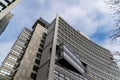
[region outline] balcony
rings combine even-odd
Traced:
[[[65,45],[60,46],[57,50],[58,59],[57,59],[60,64],[62,65],[65,66],[65,64],[69,64],[69,66],[67,66],[69,69],[71,69],[72,71],[79,72],[79,73],[84,73],[85,72],[85,66],[82,64],[82,62],[76,57],[75,53],[72,52],[70,49],[67,48]],[[62,63],[65,63],[65,64]],[[61,61],[62,61],[62,62]],[[71,66],[71,67],[70,67]]]

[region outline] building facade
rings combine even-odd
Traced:
[[[43,51],[41,58],[40,68],[38,72],[37,79],[38,80],[48,80],[46,79],[53,80],[84,80],[88,79],[93,80],[119,80],[120,78],[120,73],[116,64],[113,60],[113,56],[112,56],[111,52],[101,47],[94,43],[85,36],[80,33],[73,28],[66,22],[60,17],[58,15],[56,18],[51,24],[48,28],[47,36],[46,39]],[[41,74],[44,73],[46,74]]]
[[[42,50],[44,46],[47,30],[47,28],[49,24],[41,18],[38,20],[37,20],[33,27],[33,31],[30,30],[26,28],[25,27],[19,36],[15,43],[11,49],[8,55],[5,60],[4,60],[0,69],[0,75],[3,76],[0,80],[2,79],[4,80],[8,79],[9,80],[32,80],[32,79],[34,80],[37,73],[37,71],[39,67],[40,59],[42,52]]]
[[[10,53],[8,55],[4,61],[0,69],[0,74],[6,78],[2,78],[4,79],[23,80],[119,80],[120,78],[120,72],[118,69],[117,64],[113,61],[113,57],[110,51],[107,50],[101,47],[93,42],[88,38],[73,28],[65,21],[60,17],[58,15],[50,24],[41,18],[36,21],[37,22],[33,25],[33,29],[32,31],[26,28],[24,28],[24,29],[11,49]]]
[[[25,50],[27,46],[31,35],[31,31],[26,28],[24,28],[24,29],[15,43],[11,49],[5,60],[4,60],[0,69],[0,73],[1,75],[7,77],[4,79],[12,80],[14,76],[15,72],[16,74],[17,68],[19,66],[20,62],[23,57],[25,51],[23,50]]]
[[[8,24],[13,15],[9,12],[12,10],[19,2],[20,4],[20,0],[0,0],[0,34],[4,31]]]

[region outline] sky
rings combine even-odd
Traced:
[[[0,65],[9,52],[12,46],[15,42],[17,38],[21,32],[24,27],[26,27],[32,30],[31,28],[35,21],[40,17],[44,18],[44,19],[50,23],[56,16],[56,14],[60,15],[61,17],[77,30],[78,30],[89,36],[91,40],[103,47],[111,51],[112,53],[116,51],[119,51],[120,45],[119,45],[116,43],[111,42],[111,40],[109,37],[111,34],[111,30],[113,29],[114,25],[114,19],[110,12],[109,6],[105,3],[105,0],[21,0],[21,3],[18,5],[11,11],[14,15],[6,29],[0,37]],[[117,59],[120,59],[120,57],[118,56],[113,56]],[[120,63],[119,64],[120,66]]]

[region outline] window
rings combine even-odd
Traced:
[[[12,1],[10,0],[3,0],[6,1],[8,3],[8,7]]]
[[[24,45],[26,44],[19,40],[16,42],[20,45]]]
[[[6,7],[8,4],[5,0],[1,0],[0,2],[2,2]]]
[[[17,58],[13,57],[14,56],[9,56],[9,60],[10,59],[17,61]]]
[[[44,45],[45,41],[45,40],[41,40],[41,41]]]
[[[35,62],[35,63],[39,65],[40,64],[40,60],[36,59]]]
[[[43,36],[46,36],[46,33],[43,33]]]
[[[42,44],[40,44],[40,47],[43,48],[45,46]]]
[[[10,52],[18,56],[21,54],[13,50]]]
[[[19,38],[23,41],[27,41],[27,39],[22,36]]]
[[[41,58],[41,54],[38,53],[37,56],[39,58]]]
[[[38,50],[41,54],[43,50],[40,48]]]
[[[27,38],[28,38],[30,37],[26,34],[22,34],[22,37]]]
[[[7,67],[12,68],[16,65],[15,64],[6,62],[5,65]]]
[[[0,9],[1,11],[3,7],[0,5]]]
[[[65,80],[71,80],[67,77],[65,77]]]
[[[3,68],[0,72],[5,75],[11,75],[12,72],[4,69]]]
[[[17,45],[15,45],[16,48],[21,49],[23,48]]]
[[[44,36],[41,37],[44,39],[46,39],[46,37]]]
[[[38,76],[34,73],[31,73],[31,78],[35,80],[36,80],[36,76]]]
[[[70,78],[69,78],[63,74],[55,70],[54,69],[54,74],[58,77],[60,77],[64,79],[65,80],[70,80]]]
[[[63,78],[66,77],[64,75],[60,73],[59,76]]]
[[[39,68],[37,67],[39,66],[34,65],[33,70],[37,72]]]
[[[23,34],[25,34],[29,36],[30,34],[30,32],[26,31],[25,30]]]
[[[14,2],[16,0],[5,0],[6,2],[10,1],[8,2]]]
[[[0,3],[1,9],[0,10],[4,10],[6,7],[1,1]]]
[[[54,70],[54,74],[58,75],[60,73],[58,71]]]

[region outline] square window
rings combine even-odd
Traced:
[[[34,65],[33,70],[37,72],[38,72],[38,68],[39,70],[38,66]]]
[[[43,50],[40,48],[38,50],[41,54]]]
[[[39,58],[41,58],[41,54],[38,53],[37,56]]]
[[[31,78],[35,80],[36,80],[36,76],[38,76],[34,73],[31,73]]]
[[[35,63],[39,65],[40,64],[40,60],[36,59],[35,62]]]
[[[44,45],[45,41],[45,40],[41,40],[41,41]]]
[[[45,46],[42,44],[40,44],[40,47],[43,48]]]

